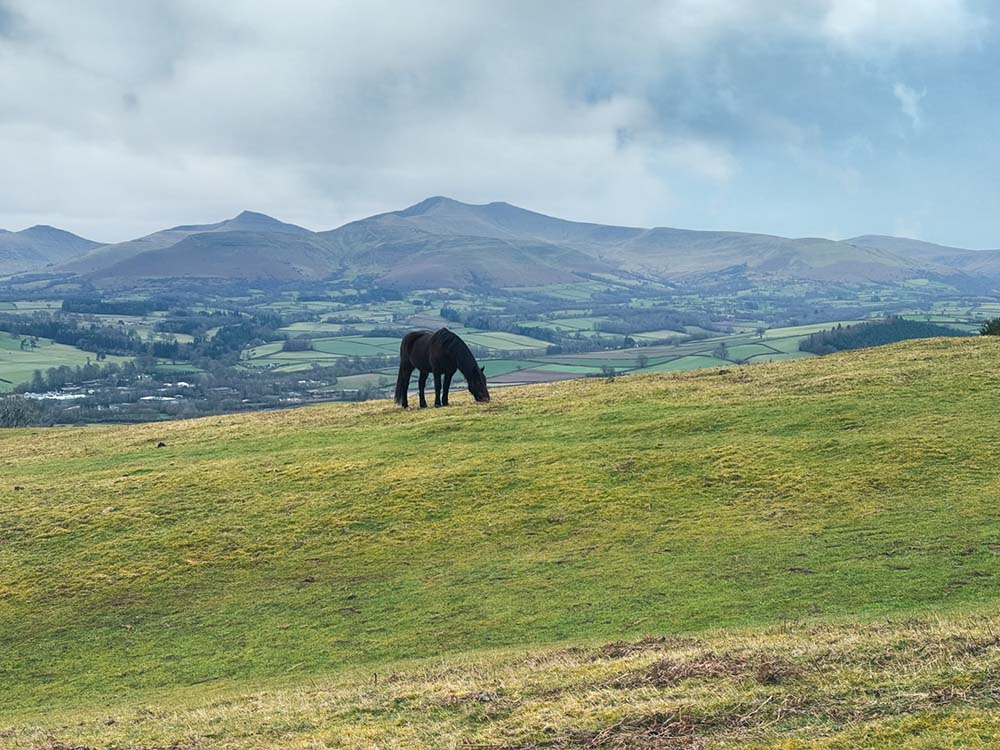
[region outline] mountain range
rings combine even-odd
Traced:
[[[1000,251],[974,251],[897,237],[867,235],[841,241],[818,238],[790,238],[752,233],[615,226],[562,220],[501,202],[473,205],[435,196],[403,210],[380,214],[318,233],[248,210],[229,220],[213,224],[178,226],[122,243],[102,245],[50,227],[36,227],[16,233],[0,231],[0,272],[41,271],[80,276],[99,286],[125,286],[145,280],[189,277],[283,281],[316,281],[339,275],[369,274],[382,285],[399,288],[486,286],[510,287],[573,282],[596,275],[651,278],[672,283],[696,283],[720,274],[743,276],[750,283],[768,280],[799,280],[838,283],[896,283],[919,278],[960,285],[984,280],[1000,282]]]

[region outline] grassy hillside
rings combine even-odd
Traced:
[[[930,340],[818,359],[683,374],[588,380],[502,392],[486,407],[461,399],[448,410],[402,412],[381,402],[118,428],[0,432],[0,685],[0,715],[20,718],[80,710],[89,715],[171,694],[206,695],[264,685],[311,685],[314,676],[352,669],[383,673],[400,659],[545,644],[701,633],[708,628],[768,628],[792,621],[843,623],[947,613],[968,630],[970,617],[995,611],[1000,560],[1000,447],[994,439],[1000,408],[1000,341]],[[886,663],[846,663],[844,681]],[[314,694],[304,688],[287,699],[297,706]],[[853,637],[847,625],[838,636],[849,650]],[[365,707],[358,703],[350,716],[362,722]],[[501,710],[487,701],[469,710]]]

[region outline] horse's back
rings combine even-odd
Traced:
[[[400,350],[401,355],[409,352],[417,341],[424,337],[433,335],[425,331],[415,331],[406,334],[401,341]]]
[[[407,334],[403,337],[400,347],[400,359],[402,364],[408,362],[413,366],[419,369],[427,369],[426,359],[430,341],[434,334],[426,331],[415,331]]]

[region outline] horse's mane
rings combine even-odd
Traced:
[[[448,329],[444,328],[437,332],[442,348],[454,358],[459,369],[470,383],[477,375],[481,377],[478,365],[473,354],[466,343],[458,336]]]

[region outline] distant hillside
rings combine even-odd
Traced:
[[[952,257],[949,262],[966,273],[973,275],[979,275],[995,279],[1000,279],[1000,250],[986,250],[970,252]]]
[[[182,247],[177,262],[171,270],[170,276],[215,276],[223,269],[227,277],[256,277],[269,275],[274,265],[282,263],[281,238],[271,243],[265,268],[259,270],[249,262],[262,256],[252,249],[246,262],[235,256],[233,241],[222,236],[236,232],[243,232],[246,239],[264,234],[286,235],[290,238],[314,234],[304,228],[284,223],[260,213],[245,211],[231,219],[213,224],[179,226],[126,242],[102,246],[83,256],[61,266],[58,270],[91,276],[100,279],[159,277],[164,275],[164,254],[156,252],[174,247],[188,238],[197,235],[216,235],[198,243],[204,255],[197,257],[185,254],[188,246]],[[214,241],[218,239],[218,254]]]
[[[1000,282],[1000,250],[973,250],[935,244],[913,239],[878,235],[865,235],[844,241],[862,247],[883,249],[914,260],[928,262],[941,266],[945,266],[974,278],[984,278]]]
[[[221,278],[267,279],[289,281],[298,279],[317,280],[329,276],[333,269],[328,249],[310,233],[300,234],[266,231],[240,231],[189,233],[170,246],[153,249],[118,260],[104,272],[116,279],[166,278],[190,276]]]
[[[941,245],[909,238],[880,235],[864,235],[845,240],[846,243],[860,247],[881,249],[894,253],[899,256],[907,258],[945,264],[959,256],[966,255],[976,252],[968,249]]]
[[[499,202],[477,206],[435,196],[403,210],[379,214],[320,234],[250,211],[218,224],[175,227],[127,242],[101,247],[57,267],[59,271],[80,274],[100,284],[133,283],[144,278],[199,277],[289,280],[360,274],[371,275],[384,285],[405,289],[438,286],[466,287],[473,286],[513,287],[572,282],[597,274],[640,275],[671,283],[700,285],[721,273],[748,286],[778,280],[804,280],[817,282],[894,284],[912,279],[930,279],[953,285],[968,284],[973,275],[985,275],[974,262],[958,266],[960,251],[896,238],[863,238],[842,242],[818,238],[789,238],[751,233],[612,226],[562,220]],[[956,262],[945,257],[950,249]]]
[[[51,264],[60,263],[100,246],[100,243],[80,237],[69,232],[45,225],[38,225],[18,232],[0,230],[0,275],[40,270]]]

